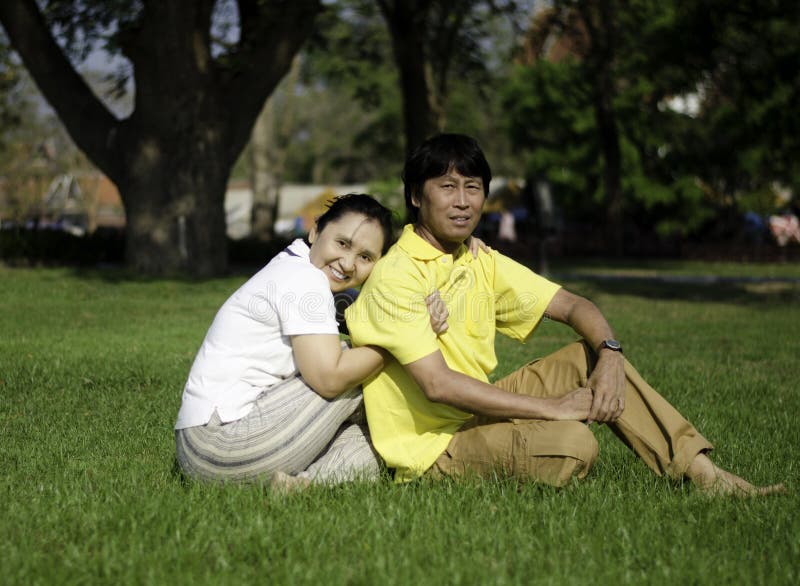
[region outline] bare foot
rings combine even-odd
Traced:
[[[688,468],[686,475],[699,490],[710,495],[728,495],[744,497],[787,493],[783,483],[761,487],[755,486],[744,479],[715,465],[705,454],[699,454]]]
[[[270,486],[273,491],[287,494],[302,490],[310,485],[310,480],[306,478],[300,478],[279,471],[274,472],[270,480]]]

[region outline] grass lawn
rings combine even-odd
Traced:
[[[395,486],[389,482],[318,488],[284,498],[258,486],[207,486],[184,481],[174,470],[172,429],[188,367],[217,308],[245,277],[202,281],[128,279],[116,271],[0,269],[0,584],[146,583],[151,584],[614,584],[797,584],[800,580],[800,503],[798,358],[800,351],[800,283],[711,284],[602,281],[566,282],[567,287],[592,299],[605,311],[640,372],[688,416],[716,446],[715,461],[758,483],[786,481],[790,495],[763,499],[711,499],[651,474],[604,428],[596,428],[602,458],[585,482],[562,490],[501,480]],[[566,327],[547,322],[526,347],[504,339],[499,342],[500,375],[575,338]]]
[[[553,263],[552,272],[589,275],[601,274],[642,278],[665,276],[679,277],[704,276],[712,275],[722,280],[737,279],[753,279],[796,280],[800,279],[800,263],[781,263],[775,262],[765,263],[723,262],[719,261],[667,260],[663,259],[643,260],[590,259],[574,260],[555,259]]]

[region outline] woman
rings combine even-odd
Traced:
[[[297,239],[233,294],[219,310],[196,357],[183,392],[182,403],[175,426],[177,459],[185,474],[203,480],[247,480],[268,479],[282,487],[314,481],[333,482],[378,476],[380,462],[371,447],[361,411],[362,397],[359,383],[380,370],[385,360],[378,348],[362,347],[343,351],[335,317],[334,296],[364,283],[374,264],[391,245],[391,212],[368,195],[352,194],[337,198],[310,231],[307,242]],[[445,331],[441,299],[428,299],[435,331]]]

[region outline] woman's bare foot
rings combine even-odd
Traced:
[[[710,495],[728,495],[745,497],[750,496],[761,496],[775,494],[783,494],[787,491],[782,483],[768,486],[760,487],[754,485],[742,478],[717,466],[704,454],[699,454],[694,460],[687,470],[686,475],[698,489]]]
[[[270,480],[270,486],[273,491],[280,492],[286,494],[302,490],[309,486],[310,480],[306,478],[302,478],[290,475],[280,471],[274,472]]]

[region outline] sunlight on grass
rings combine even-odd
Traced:
[[[561,490],[504,479],[394,485],[390,482],[319,488],[285,498],[258,486],[207,486],[185,481],[174,471],[172,427],[191,361],[218,306],[245,278],[239,277],[201,281],[127,279],[122,273],[60,269],[30,270],[0,268],[0,466],[0,557],[3,561],[3,584],[43,583],[508,584],[686,583],[795,584],[800,580],[800,509],[796,493],[800,471],[795,459],[800,447],[797,357],[800,353],[800,284],[771,287],[576,281],[565,285],[592,298],[610,318],[636,368],[715,443],[715,460],[760,483],[786,481],[792,494],[763,500],[712,499],[653,475],[606,428],[594,427],[601,447],[601,459],[586,481]],[[561,325],[545,322],[533,340],[524,345],[498,339],[499,376],[576,338]]]

